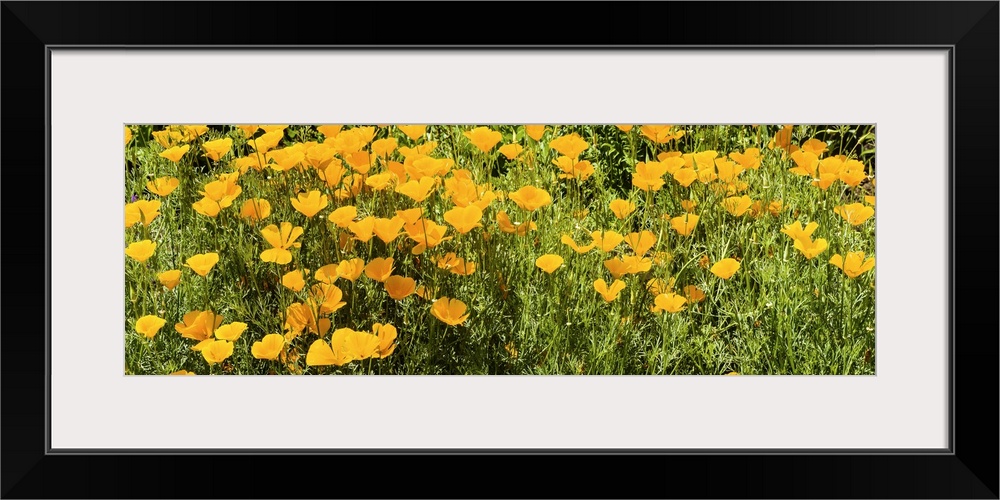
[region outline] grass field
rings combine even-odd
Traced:
[[[127,125],[125,132],[125,372],[131,374],[873,374],[875,365],[875,309],[874,126],[469,125],[278,125]]]

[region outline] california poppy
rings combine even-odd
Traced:
[[[636,205],[626,200],[618,199],[610,201],[609,207],[614,214],[618,219],[623,220],[636,209]]]
[[[469,139],[471,143],[483,152],[487,153],[502,139],[502,135],[498,132],[494,131],[487,127],[476,127],[474,130],[463,132],[463,135]]]
[[[848,252],[846,258],[836,253],[828,262],[840,268],[851,280],[874,268],[876,258],[872,257],[865,259],[865,252]]]
[[[432,315],[441,321],[449,325],[454,326],[464,323],[468,318],[470,314],[466,314],[467,309],[467,305],[463,302],[457,299],[453,299],[446,297],[440,297],[434,304],[431,309]]]
[[[365,268],[365,274],[372,279],[379,282],[383,282],[391,276],[393,269],[394,259],[390,257],[386,258],[375,258],[370,261]]]
[[[187,259],[186,263],[193,271],[201,276],[205,277],[218,262],[219,260],[219,254],[214,252],[195,255]]]
[[[529,185],[527,185],[514,192],[509,194],[509,198],[517,204],[521,208],[528,211],[534,211],[543,206],[551,204],[552,199],[548,192],[542,189]]]
[[[327,195],[321,194],[319,190],[313,190],[307,193],[302,193],[298,194],[297,198],[290,198],[291,204],[295,210],[310,218],[328,205]]]
[[[610,286],[602,279],[598,279],[594,281],[594,289],[603,297],[606,302],[610,302],[614,301],[625,287],[625,283],[617,278]]]
[[[171,290],[176,287],[179,282],[181,278],[181,270],[168,270],[157,275],[158,279],[162,285]]]
[[[725,258],[713,265],[710,270],[713,274],[722,279],[727,280],[733,276],[737,272],[740,267],[740,262],[731,258]]]
[[[290,222],[282,222],[280,228],[276,225],[272,224],[264,228],[261,233],[264,238],[273,248],[264,251],[260,254],[260,258],[266,262],[273,262],[279,264],[287,264],[291,262],[292,258],[289,248],[301,248],[301,243],[295,242],[304,232],[303,228],[296,226],[294,228]]]
[[[671,227],[681,235],[688,236],[692,234],[699,220],[699,215],[688,213],[671,219],[670,218]]]
[[[564,259],[560,256],[555,254],[546,254],[536,258],[535,265],[547,273],[551,274],[562,265]]]
[[[657,313],[664,311],[675,313],[682,311],[687,301],[685,297],[672,293],[665,293],[656,296],[652,310],[652,312]]]
[[[463,208],[456,207],[444,213],[444,219],[451,225],[461,234],[466,234],[476,227],[483,227],[479,222],[483,216],[483,212],[477,205],[469,205]]]
[[[589,143],[577,134],[576,132],[553,139],[549,143],[549,147],[556,150],[561,154],[574,160],[585,150],[589,148]]]
[[[166,176],[157,178],[146,183],[147,190],[159,196],[163,197],[167,196],[175,190],[179,185],[179,179],[172,177]]]
[[[415,290],[415,280],[411,278],[395,275],[391,275],[384,282],[384,286],[389,296],[395,300],[401,300],[412,294]]]
[[[254,357],[258,359],[276,360],[284,344],[284,337],[279,334],[267,334],[260,341],[254,342],[251,348],[251,352]]]
[[[202,145],[205,152],[204,156],[205,156],[215,161],[220,161],[221,157],[228,153],[232,146],[232,139],[228,138],[225,138],[207,142]]]
[[[156,243],[149,240],[143,240],[129,245],[128,246],[125,251],[126,255],[140,262],[144,262],[152,256],[156,247]]]
[[[152,339],[164,325],[167,321],[154,315],[146,315],[135,321],[135,330],[148,338]]]

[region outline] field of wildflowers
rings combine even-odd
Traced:
[[[135,374],[874,374],[875,318],[874,126],[712,125],[129,125],[125,126],[125,372]]]

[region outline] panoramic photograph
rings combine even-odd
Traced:
[[[871,124],[436,124],[124,124],[124,367],[127,375],[875,375],[875,126]]]

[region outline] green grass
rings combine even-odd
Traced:
[[[205,184],[234,169],[232,160],[254,153],[239,128],[215,126],[196,139],[178,164],[158,155],[164,149],[150,134],[163,126],[133,125],[133,139],[125,146],[126,176],[123,199],[162,199],[161,214],[146,227],[141,222],[125,230],[127,243],[149,238],[158,244],[154,255],[143,264],[127,257],[124,330],[126,374],[168,374],[181,369],[200,374],[726,374],[874,374],[874,271],[852,279],[828,262],[833,254],[860,251],[871,257],[875,250],[874,217],[855,227],[833,212],[833,206],[863,201],[862,193],[838,181],[825,191],[811,185],[810,179],[787,172],[795,163],[767,145],[779,127],[691,126],[681,139],[658,145],[641,134],[638,125],[627,134],[612,126],[550,126],[539,143],[527,137],[522,126],[493,126],[504,138],[486,155],[461,134],[473,126],[432,126],[415,142],[393,127],[378,127],[374,140],[394,136],[401,147],[437,140],[432,157],[454,159],[454,169],[469,169],[475,182],[507,194],[529,184],[549,191],[554,203],[529,213],[502,196],[485,209],[480,228],[462,236],[448,226],[450,240],[417,256],[405,232],[387,245],[377,238],[341,250],[339,229],[325,217],[338,206],[355,205],[360,216],[393,217],[394,211],[423,205],[425,217],[447,227],[443,214],[454,206],[440,185],[421,205],[390,188],[338,200],[313,168],[248,171],[237,180],[243,192],[214,218],[198,214],[192,208]],[[336,280],[347,304],[329,316],[333,327],[370,332],[374,323],[390,323],[398,329],[397,346],[388,358],[356,360],[341,366],[308,366],[305,357],[317,334],[304,331],[285,346],[284,362],[254,358],[250,346],[268,333],[285,333],[285,312],[290,303],[306,301],[317,268],[353,257],[395,259],[394,274],[411,277],[441,297],[457,298],[468,304],[469,319],[460,326],[449,326],[431,315],[431,302],[414,294],[400,301],[390,299],[382,284],[363,275],[355,281]],[[715,149],[721,156],[753,147],[761,148],[762,165],[739,176],[752,200],[782,200],[780,213],[735,217],[724,210],[718,181],[682,187],[668,173],[662,190],[645,193],[630,183],[637,161],[651,161],[662,151],[698,152]],[[627,234],[648,229],[659,238],[650,253],[664,258],[647,272],[622,276],[627,288],[609,304],[594,290],[594,279],[614,280],[602,262],[633,252],[623,241],[609,255],[596,249],[580,255],[559,241],[566,233],[582,246],[597,229]],[[188,311],[205,309],[248,325],[226,360],[211,366],[173,327]],[[591,145],[579,157],[592,163],[596,173],[585,181],[558,179],[549,140],[575,131]],[[707,297],[677,313],[651,313],[654,297],[645,286],[650,278],[675,279],[675,289],[697,285]],[[830,154],[842,153],[868,161],[856,136],[869,133],[861,128],[794,127],[793,145],[814,137],[826,137]],[[261,261],[260,253],[268,248],[260,229],[286,221],[305,229],[289,265]],[[829,249],[807,260],[780,229],[793,221],[820,223],[812,238],[827,238]],[[294,210],[288,198],[313,189],[322,190],[331,203],[311,219]],[[691,237],[680,236],[663,217],[682,215],[681,200],[697,199],[698,225]],[[477,264],[474,274],[462,277],[437,267],[435,259],[450,251]],[[290,126],[278,148],[325,139],[313,126]],[[742,267],[730,280],[719,279],[699,262],[706,256],[711,264],[726,257],[739,258]],[[187,257],[216,251],[221,259],[205,279],[184,266]],[[271,202],[271,216],[257,222],[239,217],[241,205],[252,197]],[[523,236],[501,232],[495,216],[502,209],[516,222],[534,221],[538,229]],[[232,150],[218,162],[203,157],[202,143],[223,137],[233,139]],[[145,182],[164,175],[178,178],[181,186],[163,199],[147,191]],[[135,319],[150,313],[167,321],[152,340],[134,331]],[[297,293],[281,286],[281,275],[294,269],[306,269],[307,288]],[[550,275],[537,268],[534,259],[549,252],[565,258],[563,266]],[[172,291],[155,282],[157,272],[182,269],[181,283]],[[629,199],[638,209],[622,221],[607,206],[615,198]],[[525,147],[518,159],[508,161],[496,149],[513,141]],[[377,163],[368,174],[386,171]],[[389,160],[404,161],[397,150]]]

